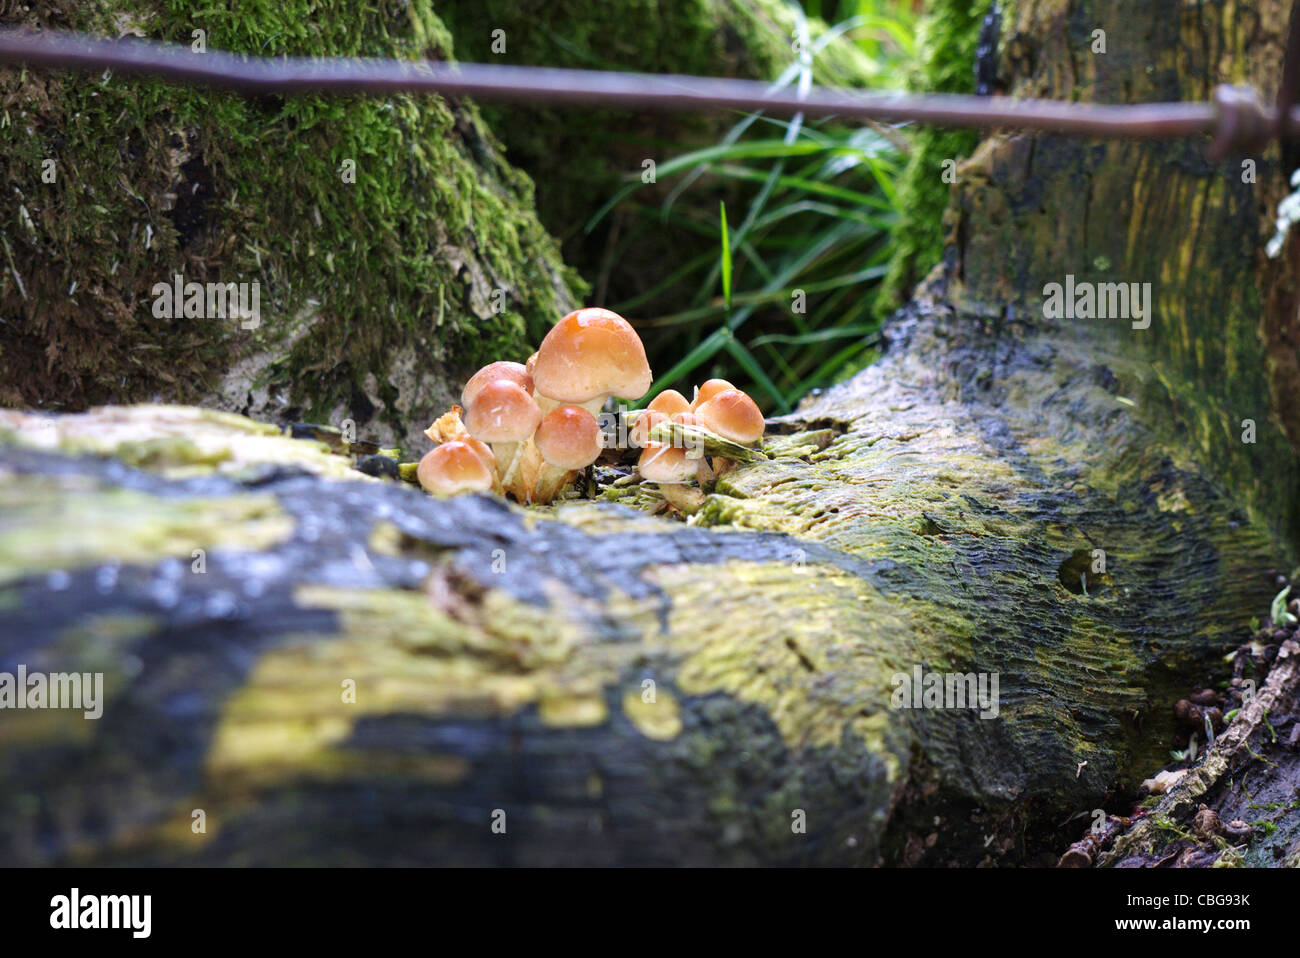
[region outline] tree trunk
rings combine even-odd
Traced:
[[[1068,840],[1059,823],[1144,779],[1170,747],[1173,702],[1244,638],[1293,542],[1297,513],[1291,322],[1291,272],[1265,261],[1260,248],[1284,180],[1275,158],[1259,157],[1257,183],[1242,183],[1237,165],[1208,166],[1197,143],[1134,145],[995,134],[959,170],[947,264],[888,326],[885,358],[849,382],[810,399],[780,426],[771,460],[729,472],[692,526],[608,505],[573,503],[532,513],[475,496],[440,502],[387,482],[341,480],[346,461],[239,420],[150,407],[50,420],[5,414],[20,441],[0,451],[7,521],[0,535],[0,669],[104,671],[107,703],[98,723],[66,711],[12,712],[0,728],[0,844],[5,862],[294,863],[1017,863],[1053,860]],[[1235,19],[1172,1],[1151,3],[1017,3],[1004,36],[1003,75],[1012,93],[1128,101],[1206,96],[1220,78],[1252,80],[1271,92],[1284,20],[1280,2],[1243,6]],[[1152,282],[1155,305],[1149,328],[1124,319],[1048,319],[1042,307],[1045,283]],[[919,671],[998,677],[996,707],[898,707],[899,678]],[[1093,29],[1106,29],[1108,53],[1089,53]],[[1257,442],[1243,444],[1241,419],[1255,420]]]
[[[583,284],[560,260],[558,245],[536,220],[532,182],[509,165],[474,105],[433,96],[252,98],[131,78],[0,69],[0,178],[12,212],[0,228],[0,310],[6,322],[0,361],[0,404],[72,411],[107,402],[195,402],[265,419],[303,420],[341,427],[345,419],[384,443],[420,441],[425,410],[453,401],[472,369],[503,354],[519,360],[557,317],[572,308]],[[36,5],[0,4],[0,24],[143,37],[255,55],[311,55],[451,58],[451,39],[428,0],[380,0],[361,11],[303,0],[208,11],[160,0],[55,0]],[[256,317],[160,303],[158,284],[167,289],[179,274],[189,283],[257,283]]]

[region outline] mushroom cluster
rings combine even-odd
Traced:
[[[425,431],[438,445],[419,462],[416,476],[423,489],[437,495],[492,491],[527,504],[550,504],[581,471],[596,462],[615,431],[605,431],[597,417],[609,397],[636,401],[649,390],[652,378],[642,341],[627,321],[607,308],[587,308],[568,314],[552,328],[526,364],[499,360],[480,369],[465,385],[460,402]],[[737,453],[736,445],[751,446],[763,437],[765,422],[755,400],[725,380],[712,379],[697,388],[692,402],[675,390],[662,391],[635,419],[625,445],[641,451],[635,468],[644,481],[655,484],[667,501],[685,513],[694,512],[704,500],[702,487],[735,465],[719,449]]]
[[[752,397],[725,380],[713,379],[696,388],[694,401],[689,401],[676,390],[666,390],[655,397],[637,419],[631,435],[632,443],[642,448],[636,469],[643,479],[656,484],[666,500],[682,512],[694,512],[703,502],[702,486],[729,470],[735,462],[723,456],[708,456],[706,439],[711,434],[741,445],[750,446],[761,440],[765,429],[764,417]],[[651,435],[662,433],[664,423],[684,426],[682,443],[656,441]]]
[[[493,491],[526,503],[549,503],[583,469],[595,462],[604,447],[604,434],[596,417],[608,397],[637,400],[648,391],[652,379],[644,347],[635,330],[618,314],[602,308],[585,308],[566,315],[550,330],[527,364],[495,361],[477,372],[465,386],[460,404],[434,422],[425,433],[439,445],[423,457],[416,472],[421,486],[433,494],[450,495],[468,491]]]

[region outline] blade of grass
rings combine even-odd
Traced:
[[[757,360],[732,334],[724,340],[724,348],[736,361],[771,397],[782,413],[789,412],[792,406],[788,398],[770,378]]]
[[[871,194],[793,176],[781,176],[778,181],[782,187],[844,200],[859,205],[867,206],[886,211],[893,211],[895,207],[887,201]],[[719,175],[751,181],[760,181],[765,179],[764,175],[756,171],[728,164],[718,166],[713,169]]]
[[[878,332],[875,326],[858,325],[854,326],[818,330],[801,335],[767,334],[758,337],[747,344],[751,349],[764,345],[775,343],[790,345],[803,345],[856,336],[868,336]]]
[[[728,234],[725,201],[720,206],[721,252],[721,279],[724,299],[728,313],[731,308],[731,280],[732,270],[731,253]]]
[[[812,143],[786,143],[777,139],[736,144],[719,144],[676,157],[655,165],[656,178],[670,176],[696,165],[711,167],[716,161],[808,155],[823,152],[828,148]],[[617,204],[644,185],[639,172],[632,174],[636,179],[622,187],[587,220],[583,227],[584,233],[590,233]],[[854,152],[852,148],[842,148],[847,153]]]

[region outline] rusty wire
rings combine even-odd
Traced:
[[[105,71],[229,89],[248,94],[359,93],[432,93],[499,101],[674,110],[733,109],[890,122],[915,122],[954,127],[1017,129],[1122,139],[1169,139],[1206,134],[1214,138],[1212,156],[1252,152],[1274,138],[1288,139],[1300,129],[1300,107],[1292,107],[1291,82],[1284,83],[1281,98],[1289,123],[1279,122],[1283,113],[1264,106],[1250,88],[1218,87],[1213,102],[1173,102],[1127,105],[1105,105],[950,94],[871,93],[820,86],[796,93],[757,81],[705,77],[411,60],[340,58],[255,58],[218,51],[197,53],[183,45],[131,39],[116,40],[66,32],[1,29],[0,63],[89,72]],[[1288,81],[1292,80],[1292,65],[1300,62],[1288,57]]]

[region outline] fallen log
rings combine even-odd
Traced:
[[[826,448],[742,466],[725,476],[693,525],[584,501],[532,512],[479,496],[437,501],[403,484],[350,473],[323,444],[274,436],[246,419],[167,407],[116,407],[69,418],[5,412],[0,663],[4,670],[104,672],[106,702],[98,722],[64,709],[6,713],[0,763],[8,783],[0,839],[7,863],[808,863],[1025,860],[1051,816],[1087,807],[1169,739],[1162,702],[1183,674],[1231,644],[1242,610],[1264,602],[1276,545],[1203,476],[1178,464],[1104,384],[1128,381],[1138,364],[1112,355],[1110,377],[1028,324],[994,333],[931,301],[895,319],[888,359],[807,404],[780,428],[833,431]],[[921,708],[893,708],[901,679],[923,673],[999,676],[995,708],[920,700]],[[983,368],[998,371],[996,393],[973,386]],[[121,464],[152,441],[143,470]],[[1094,549],[1105,552],[1105,573],[1091,573]],[[971,370],[966,382],[934,369]]]

